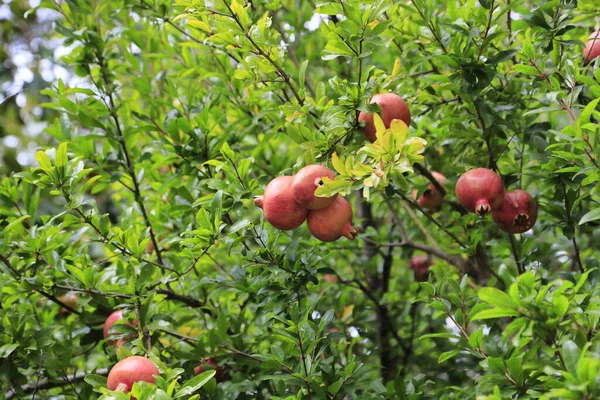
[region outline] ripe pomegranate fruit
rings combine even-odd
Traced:
[[[334,202],[337,195],[330,197],[319,197],[315,196],[315,190],[323,184],[322,179],[324,177],[335,179],[335,173],[323,165],[309,165],[303,168],[294,176],[291,187],[292,193],[297,203],[304,208],[310,210],[316,210],[326,208]]]
[[[583,50],[583,55],[585,62],[590,62],[596,57],[600,56],[600,31],[596,31],[590,35],[587,41]]]
[[[214,358],[205,358],[201,360],[201,364],[194,368],[194,374],[198,375],[208,370],[216,370],[215,378],[217,382],[221,382],[229,379],[230,377],[223,368],[220,367],[217,362]]]
[[[427,255],[418,255],[412,257],[409,264],[409,268],[414,271],[415,279],[419,282],[426,282],[430,273],[429,268],[432,264],[431,258]]]
[[[105,339],[110,336],[109,331],[115,322],[123,319],[123,314],[124,310],[117,310],[110,315],[105,321],[103,329],[103,336]],[[127,339],[123,338],[117,340],[113,340],[108,343],[113,344],[118,347],[122,345],[127,342]],[[130,322],[125,324],[131,326]]]
[[[458,180],[456,186],[456,193],[458,201],[467,211],[476,213],[483,216],[499,208],[504,200],[505,189],[501,179],[495,172],[485,168],[478,168],[465,172]]]
[[[160,375],[159,370],[153,362],[146,358],[139,356],[131,356],[120,361],[110,370],[107,381],[107,389],[121,391],[127,393],[131,391],[132,387],[135,382],[143,381],[151,383],[155,383],[155,377],[152,375]]]
[[[294,178],[291,176],[281,176],[272,180],[266,187],[263,195],[254,197],[254,203],[263,209],[265,218],[271,225],[280,230],[288,230],[293,229],[301,225],[307,217],[308,210],[299,205],[294,198],[291,190],[291,186]]]
[[[307,224],[310,231],[316,239],[326,242],[332,242],[344,236],[353,240],[358,233],[358,230],[352,226],[352,209],[349,203],[343,198],[338,196],[332,204],[326,208],[318,210],[313,210],[308,213]]]
[[[432,183],[431,183],[426,191],[418,198],[417,203],[423,208],[433,211],[438,210],[442,205],[444,201],[444,197],[442,195]],[[444,175],[435,171],[430,172],[435,179],[442,186],[446,183],[447,179]]]
[[[411,117],[410,111],[407,104],[403,98],[393,93],[382,93],[372,97],[370,102],[371,104],[376,103],[382,108],[381,117],[386,128],[389,128],[392,120],[397,119],[401,120],[406,123],[407,126],[410,125]],[[376,129],[373,115],[365,112],[361,112],[358,117],[358,121],[365,121],[366,124],[364,130],[365,135],[370,142],[376,142]]]
[[[506,193],[504,201],[501,207],[492,213],[493,220],[498,227],[504,231],[513,234],[526,232],[534,226],[537,219],[537,204],[528,192],[521,190],[515,190]]]

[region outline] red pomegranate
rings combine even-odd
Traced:
[[[426,282],[430,273],[429,268],[432,264],[431,258],[427,255],[417,255],[412,257],[409,264],[409,268],[414,271],[415,279],[419,282]]]
[[[299,205],[295,200],[291,190],[293,180],[293,176],[281,176],[272,180],[266,187],[263,195],[254,197],[254,203],[263,209],[265,218],[271,225],[280,230],[288,230],[293,229],[301,225],[307,217],[308,211]]]
[[[109,331],[116,321],[123,319],[123,314],[124,310],[117,310],[110,315],[105,321],[103,329],[103,335],[105,339],[109,337]],[[118,347],[122,345],[128,341],[124,338],[120,338],[122,339],[109,341],[110,344],[114,344]],[[130,326],[132,324],[125,323]]]
[[[505,190],[501,178],[494,172],[485,168],[477,168],[466,172],[459,178],[456,187],[456,193],[458,201],[467,211],[476,213],[483,216],[499,208],[504,200]]]
[[[214,358],[205,358],[201,360],[201,364],[194,368],[194,374],[198,375],[208,370],[216,370],[215,376],[214,376],[217,382],[221,382],[229,379],[230,377],[223,368],[220,367],[217,362]]]
[[[589,62],[600,55],[600,31],[596,31],[590,35],[586,43],[582,53],[584,58],[585,62]]]
[[[337,282],[337,278],[335,275],[331,274],[324,274],[323,277],[324,282],[333,283]]]
[[[418,198],[417,203],[423,208],[433,211],[438,210],[442,205],[444,201],[444,197],[442,195],[432,183],[431,183],[426,191]],[[445,176],[435,171],[432,171],[431,174],[440,185],[444,186],[447,180]]]
[[[527,192],[522,190],[515,190],[506,193],[502,206],[497,210],[492,213],[493,220],[498,227],[504,231],[513,234],[526,232],[534,226],[537,219],[537,204]]]
[[[392,120],[397,119],[401,120],[406,123],[407,126],[410,125],[411,117],[410,111],[407,104],[403,98],[393,93],[383,93],[373,96],[370,102],[371,104],[376,103],[381,107],[381,117],[386,128],[389,128]],[[373,115],[365,112],[361,112],[358,117],[358,121],[365,121],[366,124],[364,130],[365,135],[370,142],[376,142],[376,129]]]
[[[294,176],[291,188],[294,197],[297,203],[304,208],[310,210],[314,210],[326,208],[334,202],[337,195],[330,197],[318,197],[314,194],[316,189],[322,185],[322,178],[326,177],[331,179],[335,179],[335,173],[323,165],[314,165],[309,165],[303,168]]]
[[[78,295],[74,293],[69,293],[71,294],[64,294],[59,297],[59,300],[64,304],[68,306],[73,309],[77,309],[77,300],[79,296]],[[71,313],[71,311],[65,308],[61,307],[59,311],[61,315],[67,315]]]
[[[107,388],[110,390],[117,390],[127,393],[131,391],[132,387],[135,382],[143,381],[151,383],[155,383],[155,377],[152,375],[160,375],[159,370],[153,362],[146,358],[139,356],[131,356],[120,361],[110,370],[107,381]]]
[[[353,240],[358,233],[358,230],[352,226],[352,209],[349,203],[343,198],[338,196],[332,204],[326,208],[318,210],[313,210],[308,213],[307,224],[310,231],[316,239],[326,242],[332,242],[344,236]]]

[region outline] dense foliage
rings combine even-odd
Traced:
[[[130,395],[108,391],[106,374],[117,361],[133,354],[150,358],[161,370],[155,384],[137,383],[130,393],[138,399],[539,399],[594,399],[600,397],[599,296],[600,184],[599,143],[600,60],[584,63],[582,47],[600,18],[596,1],[554,0],[262,0],[246,2],[239,0],[43,0],[35,8],[10,5],[25,15],[19,29],[41,11],[56,15],[50,39],[62,41],[61,65],[80,79],[24,87],[30,101],[41,100],[46,134],[53,144],[36,152],[36,167],[23,171],[6,165],[0,185],[0,380],[5,398],[126,399]],[[359,236],[326,244],[312,237],[305,226],[282,232],[269,225],[252,201],[272,179],[318,162],[337,172],[336,180],[325,180],[320,195],[342,194],[352,205]],[[531,231],[513,236],[501,231],[489,215],[482,218],[458,206],[453,190],[459,176],[476,166],[496,170],[508,190],[525,189],[539,203],[538,221]],[[381,111],[369,98],[380,92],[395,92],[405,99],[413,116],[409,127],[399,121],[386,130],[379,119],[376,143],[366,141],[357,114]],[[437,213],[422,209],[415,200],[434,181],[431,170],[446,176],[444,205]],[[429,254],[434,262],[427,282],[408,267],[412,256]],[[111,328],[112,338],[103,338],[103,321],[117,309],[125,309],[124,319]],[[10,105],[22,123],[33,108]]]

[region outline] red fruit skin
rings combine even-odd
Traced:
[[[118,310],[110,314],[110,315],[105,321],[103,329],[103,336],[105,339],[109,337],[109,330],[115,322],[122,319],[123,317],[123,310]]]
[[[485,168],[478,168],[465,172],[458,180],[456,186],[456,195],[459,203],[468,211],[483,216],[500,208],[504,200],[505,193],[505,189],[501,179],[495,172]]]
[[[198,366],[194,368],[194,374],[198,375],[208,370],[212,369],[216,371],[215,376],[214,376],[217,382],[222,382],[227,380],[231,377],[224,371],[224,369],[219,366],[217,362],[214,358],[206,358],[200,361],[203,362]]]
[[[357,236],[358,230],[352,226],[352,209],[349,203],[343,197],[337,197],[333,203],[328,207],[324,209],[311,211],[308,213],[307,224],[310,231],[314,237],[324,242],[332,242],[344,236],[352,240]]]
[[[507,192],[502,206],[497,210],[493,212],[492,216],[495,223],[501,230],[513,234],[526,232],[534,226],[537,219],[537,204],[530,194],[522,190],[514,190],[516,191]]]
[[[123,319],[123,314],[124,310],[117,310],[110,315],[106,320],[104,324],[103,331],[103,335],[105,339],[109,337],[109,331],[115,322]],[[122,339],[108,341],[108,343],[114,345],[118,347],[126,343],[128,340],[124,338],[120,338]],[[130,322],[125,324],[131,326]]]
[[[324,282],[333,283],[337,282],[337,278],[335,275],[331,274],[324,274],[323,277]]]
[[[373,96],[370,102],[371,104],[376,103],[382,108],[381,117],[386,128],[389,128],[392,120],[397,119],[402,120],[408,126],[410,125],[411,115],[408,105],[403,98],[393,93],[383,93]],[[358,117],[358,121],[365,121],[364,133],[367,139],[371,142],[376,142],[376,129],[373,115],[365,112],[361,112]]]
[[[159,375],[158,369],[154,363],[148,359],[140,356],[132,356],[122,360],[115,364],[109,373],[107,381],[107,388],[110,390],[119,390],[126,393],[130,392],[132,387],[135,382],[143,381],[151,383],[155,383],[155,379],[153,375]]]
[[[431,183],[426,191],[418,198],[417,202],[420,207],[433,211],[437,210],[443,205],[444,199],[442,195],[432,183]],[[431,174],[443,187],[447,180],[445,176],[435,171],[432,171]]]
[[[419,282],[426,282],[430,273],[429,268],[432,264],[431,258],[427,255],[418,255],[412,257],[409,264],[409,268],[413,270],[415,275],[415,279]]]
[[[271,225],[280,230],[291,230],[303,224],[309,211],[300,206],[295,200],[291,190],[293,180],[293,176],[281,176],[272,180],[265,189],[263,196],[257,196],[254,200],[255,204],[263,209],[265,218]]]
[[[330,179],[335,179],[335,173],[325,166],[314,164],[302,168],[294,177],[291,188],[293,196],[297,203],[304,208],[310,210],[316,210],[326,208],[334,202],[337,195],[330,197],[319,197],[315,196],[314,192],[321,184],[321,180],[324,176]]]
[[[582,53],[584,58],[585,62],[590,62],[596,57],[600,56],[600,31],[596,31],[590,35],[586,43]]]

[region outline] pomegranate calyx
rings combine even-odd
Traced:
[[[476,205],[475,212],[481,217],[483,217],[489,213],[490,213],[491,209],[491,207],[488,201],[486,200],[481,200],[476,203]]]
[[[348,224],[344,229],[343,237],[344,236],[351,240],[354,240],[359,233],[359,230],[351,225],[352,224]]]
[[[516,227],[520,228],[524,228],[528,226],[529,224],[529,215],[528,215],[524,213],[519,213],[515,218],[513,223]]]
[[[128,391],[130,390],[128,385],[125,383],[119,383],[115,389],[115,391],[129,392]]]
[[[260,208],[263,208],[263,201],[264,199],[262,195],[258,195],[260,196],[255,196],[253,199],[255,205]]]

